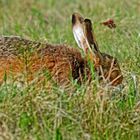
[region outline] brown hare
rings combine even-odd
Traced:
[[[85,76],[91,79],[91,75],[90,68],[88,64],[88,59],[90,59],[94,64],[95,71],[99,77],[110,84],[115,86],[121,83],[123,78],[122,77],[121,71],[118,64],[116,59],[109,55],[100,52],[96,41],[92,31],[92,27],[90,19],[85,19],[77,13],[72,14],[72,23],[73,31],[74,35],[79,47],[83,49],[85,57],[82,57],[80,51],[74,48],[64,45],[52,45],[47,43],[43,43],[37,42],[32,41],[13,36],[9,37],[4,36],[0,37],[0,80],[1,84],[7,78],[11,77],[16,80],[16,79],[22,72],[26,77],[28,82],[34,80],[38,75],[43,73],[44,71],[48,71],[53,80],[60,85],[66,85],[70,83],[71,77],[75,80],[76,79],[80,83]]]

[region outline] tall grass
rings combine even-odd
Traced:
[[[53,0],[26,0],[22,1],[16,0],[0,0],[0,35],[16,35],[33,40],[38,40],[43,42],[58,43],[63,43],[68,44],[73,47],[77,47],[71,29],[71,14],[76,11],[81,13],[82,15],[92,19],[97,40],[101,50],[110,54],[117,58],[118,58],[124,77],[123,86],[120,88],[101,87],[94,79],[88,86],[87,83],[80,86],[75,84],[76,89],[72,87],[67,91],[55,85],[50,86],[47,84],[38,86],[35,84],[28,85],[20,89],[15,83],[5,83],[0,86],[0,139],[26,140],[30,139],[45,140],[126,140],[140,140],[140,67],[140,2],[137,0],[125,1],[127,0],[99,0],[101,1],[94,0],[61,0],[57,1]],[[117,27],[113,31],[99,23],[109,18],[113,18],[115,20]]]

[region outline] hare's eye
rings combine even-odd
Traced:
[[[117,60],[115,58],[114,63],[115,66],[117,64]]]

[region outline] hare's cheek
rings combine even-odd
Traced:
[[[122,75],[118,75],[118,79],[116,81],[116,85],[121,84],[123,80],[123,76]]]
[[[116,86],[117,85],[122,83],[123,77],[119,70],[116,70],[112,72],[110,78],[111,83],[112,81],[112,85]]]
[[[96,57],[94,60],[94,64],[95,68],[100,66],[101,64],[100,59]]]

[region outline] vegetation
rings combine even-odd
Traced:
[[[63,43],[68,44],[73,47],[78,47],[73,36],[71,26],[71,14],[76,11],[89,18],[93,21],[96,37],[101,50],[110,54],[117,58],[120,64],[124,76],[124,80],[121,87],[114,88],[105,86],[105,87],[100,86],[94,79],[89,86],[87,83],[80,86],[78,84],[75,90],[72,86],[68,91],[54,85],[49,85],[47,84],[39,86],[35,84],[25,86],[27,87],[20,88],[14,83],[6,83],[0,86],[0,139],[6,140],[10,139],[17,140],[81,140],[140,140],[140,13],[140,2],[137,0],[126,1],[128,0],[85,0],[61,0],[57,1],[53,0],[26,0],[22,1],[16,0],[0,0],[0,35],[15,35],[34,40],[58,44]],[[116,24],[116,29],[109,29],[99,23],[109,18],[113,18]]]

